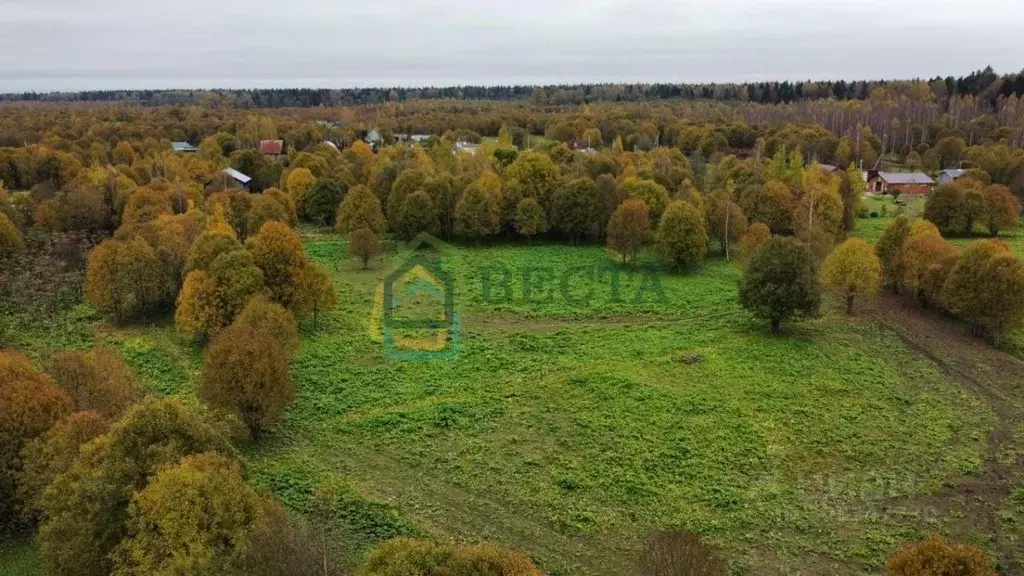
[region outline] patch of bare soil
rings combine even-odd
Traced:
[[[984,533],[998,553],[1001,567],[1009,574],[1024,574],[1020,563],[1024,558],[1024,545],[1020,534],[1015,534],[999,521],[1000,509],[1019,480],[1024,467],[1020,454],[1024,453],[1021,439],[1015,435],[1024,421],[1024,361],[991,346],[970,334],[969,330],[940,312],[922,309],[914,303],[898,296],[885,295],[879,297],[870,312],[873,320],[892,331],[911,349],[930,360],[950,377],[982,398],[997,415],[998,423],[989,433],[985,463],[979,471],[934,494],[894,504],[895,508],[916,515],[922,523],[921,530],[935,530],[935,526],[924,526],[927,519],[942,518],[942,530],[954,535]]]

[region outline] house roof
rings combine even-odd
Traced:
[[[281,154],[283,149],[283,140],[262,140],[260,143],[260,151],[262,154],[275,155]]]
[[[376,130],[372,130],[367,133],[366,140],[369,142],[377,142],[382,139],[380,133]]]
[[[172,142],[172,147],[174,151],[179,152],[195,152],[199,149],[187,142]]]
[[[837,166],[829,164],[818,164],[819,167],[824,170],[831,173],[831,172],[835,172],[839,170]]]
[[[959,178],[965,174],[968,171],[964,169],[945,169],[940,172],[940,174],[944,174],[955,180]]]
[[[933,180],[925,174],[920,172],[901,173],[895,172],[879,172],[879,177],[889,184],[902,184],[929,185],[935,184]]]
[[[225,168],[222,172],[227,174],[237,181],[244,185],[249,183],[252,179],[252,178],[234,169],[229,167],[230,168]]]

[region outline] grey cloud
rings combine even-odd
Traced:
[[[1015,23],[1024,18],[1024,4],[1013,0],[974,0],[970,10],[946,0],[716,0],[520,0],[516,2],[405,0],[181,0],[171,3],[142,3],[123,0],[0,0],[0,92],[31,90],[307,86],[323,87],[641,81],[699,82],[775,79],[928,77],[940,74],[962,74],[990,63],[1003,72],[1020,70],[1024,63]]]

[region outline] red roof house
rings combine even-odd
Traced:
[[[283,140],[264,140],[260,142],[260,152],[265,155],[272,156],[278,156],[282,154],[283,150]]]

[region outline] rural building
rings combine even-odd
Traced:
[[[935,183],[932,179],[922,172],[908,172],[902,173],[896,172],[868,171],[867,183],[869,191],[876,194],[888,194],[897,190],[905,194],[926,194],[931,191]]]
[[[249,190],[249,186],[252,178],[230,167],[221,171],[221,173],[226,180],[232,180],[245,190]]]
[[[964,175],[968,171],[963,169],[945,169],[940,172],[937,178],[938,184],[946,184],[954,182]]]
[[[380,133],[376,130],[370,130],[367,134],[365,138],[366,143],[370,144],[370,145],[375,147],[382,143],[382,138]]]
[[[175,152],[190,153],[196,153],[199,149],[187,142],[172,142],[172,147]]]
[[[283,140],[262,140],[260,143],[260,152],[266,156],[277,159],[283,152]]]
[[[835,173],[841,170],[837,166],[828,164],[817,164],[821,169],[829,173]]]
[[[481,149],[481,145],[465,141],[457,141],[455,145],[457,151],[463,152],[476,155],[475,154]]]
[[[395,134],[396,141],[403,142],[407,141],[418,144],[425,144],[431,137],[431,135],[425,134]]]

